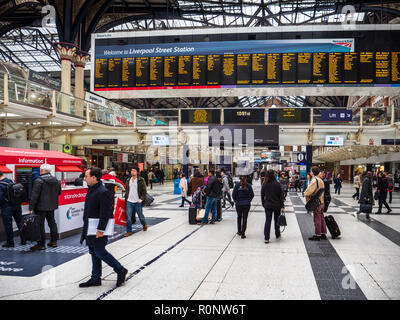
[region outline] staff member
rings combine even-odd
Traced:
[[[108,241],[108,236],[104,236],[104,232],[109,221],[113,217],[112,196],[110,191],[105,187],[101,181],[101,168],[93,167],[85,172],[85,180],[89,188],[86,196],[83,219],[84,225],[80,241],[81,245],[85,239],[86,244],[89,248],[89,252],[92,257],[92,271],[91,278],[86,282],[79,284],[81,288],[85,287],[100,286],[102,273],[102,261],[108,264],[117,274],[117,287],[121,286],[125,279],[128,272],[105,248]],[[99,219],[96,235],[87,235],[88,231],[89,219]]]
[[[58,208],[58,197],[61,193],[61,186],[59,181],[55,177],[50,175],[51,167],[49,164],[42,164],[40,167],[40,176],[35,181],[32,191],[29,208],[31,214],[35,213],[41,217],[41,238],[36,245],[30,248],[31,251],[45,250],[45,227],[44,223],[46,218],[50,229],[51,240],[48,244],[49,247],[57,247],[58,234],[56,222],[55,221],[54,210]]]

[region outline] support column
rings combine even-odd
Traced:
[[[65,94],[61,100],[61,106],[59,107],[59,111],[69,114],[71,109],[70,103],[71,99],[67,95],[71,95],[71,63],[73,59],[74,55],[76,51],[76,46],[72,44],[66,43],[56,43],[56,50],[60,57],[61,61],[61,92]]]
[[[85,99],[84,90],[84,69],[86,64],[89,59],[90,55],[86,52],[79,50],[77,50],[73,58],[74,65],[75,69],[75,92],[74,90],[75,97],[83,100]],[[79,116],[83,117],[84,113],[84,102],[78,99],[75,104],[75,114]]]

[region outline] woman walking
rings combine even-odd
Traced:
[[[238,231],[237,234],[241,236],[242,239],[246,238],[245,233],[247,226],[247,221],[249,210],[250,210],[251,202],[254,197],[254,193],[251,185],[247,181],[247,177],[243,175],[240,178],[240,182],[236,184],[233,190],[232,197],[235,203],[237,214],[237,227]]]
[[[340,195],[340,191],[342,187],[342,181],[343,181],[341,177],[341,174],[339,173],[334,180],[335,187],[334,185],[335,190],[335,194],[338,193],[336,194]]]
[[[274,216],[274,220],[275,234],[277,239],[281,238],[280,229],[278,223],[278,219],[281,213],[281,209],[285,210],[284,209],[284,196],[280,184],[276,181],[275,174],[274,170],[271,169],[267,171],[261,191],[261,199],[263,206],[265,210],[266,218],[264,229],[264,242],[269,244],[270,234],[270,230],[271,226],[272,216]]]
[[[191,202],[190,201],[186,199],[188,190],[188,185],[185,174],[183,173],[182,172],[179,187],[181,190],[182,202],[180,206],[178,207],[184,207],[184,203],[185,201],[189,203],[190,206]]]
[[[361,183],[361,173],[358,173],[358,174],[354,176],[354,179],[353,184],[356,191],[353,195],[352,197],[353,199],[358,201],[359,199]]]

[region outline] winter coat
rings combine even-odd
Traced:
[[[275,180],[271,182],[263,183],[261,191],[261,202],[264,207],[264,208],[273,209],[279,209],[284,208],[284,197],[280,183]]]
[[[233,200],[235,201],[235,205],[238,207],[239,206],[245,206],[250,205],[252,200],[254,197],[254,193],[251,184],[247,183],[247,188],[245,189],[242,187],[240,183],[236,183],[233,190],[232,195]]]
[[[182,178],[181,178],[180,182],[179,187],[181,191],[181,196],[183,197],[187,197],[188,187],[187,181],[185,177],[184,177]]]
[[[42,175],[35,180],[32,191],[29,206],[29,210],[40,211],[52,211],[58,208],[58,198],[61,193],[61,186],[59,181],[53,176],[52,177],[49,173]]]
[[[358,202],[361,204],[374,204],[373,192],[372,183],[371,179],[367,176],[366,175],[363,179],[360,195],[360,197]]]

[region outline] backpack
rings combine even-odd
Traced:
[[[201,202],[202,192],[200,187],[198,187],[196,191],[194,193],[192,198],[192,202],[195,204],[200,204],[201,206]]]
[[[228,181],[229,187],[230,189],[234,188],[234,185],[232,176],[228,176]]]
[[[35,241],[39,241],[41,237],[41,230],[40,232],[41,224],[41,219],[39,215],[31,214],[27,214],[29,215],[24,215],[21,222],[19,226],[21,238],[25,241],[29,241],[33,242]]]
[[[13,206],[20,205],[23,203],[26,198],[26,193],[25,189],[23,185],[19,183],[16,183],[12,181],[12,182],[8,183],[4,182],[0,182],[2,184],[7,186],[7,190],[5,199],[9,204]]]

